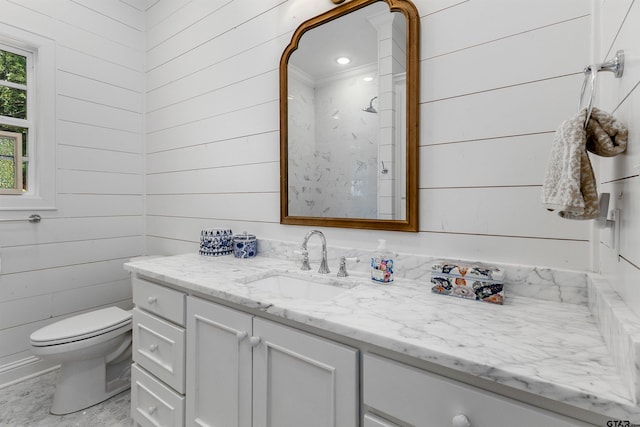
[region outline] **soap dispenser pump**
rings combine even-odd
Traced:
[[[386,248],[386,240],[382,239],[378,239],[379,244],[374,255],[371,259],[371,280],[380,283],[389,284],[393,282],[394,278],[394,263],[392,255]]]

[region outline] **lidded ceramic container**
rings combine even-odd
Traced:
[[[441,260],[433,262],[431,270],[431,275],[432,291],[435,293],[454,296],[462,298],[483,301],[498,304],[503,304],[504,298],[504,280],[505,274],[504,270],[496,266],[480,263],[475,263],[447,260]]]
[[[230,255],[233,251],[233,234],[231,229],[225,228],[212,228],[210,229],[204,229],[201,231],[200,242],[200,248],[199,252],[201,255],[212,256]]]
[[[257,239],[255,235],[249,234],[247,232],[243,232],[242,234],[234,236],[233,241],[233,250],[235,258],[254,258],[257,254]]]

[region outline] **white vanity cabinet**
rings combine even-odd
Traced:
[[[185,309],[186,294],[145,280],[134,276],[132,280],[133,284],[133,300],[135,304],[133,319],[133,357],[131,393],[131,414],[136,426],[149,426],[178,427],[184,425],[185,387]]]
[[[316,426],[357,427],[359,423],[358,364],[358,350],[313,335],[199,298],[187,297],[187,425],[203,425],[233,427],[312,427]]]
[[[390,359],[366,353],[363,357],[363,402],[365,406],[364,427],[395,427],[396,425],[370,412],[381,414],[415,427],[490,427],[507,426],[530,427],[586,427],[590,425],[523,404],[495,394],[415,368]]]
[[[298,329],[293,321],[275,322],[256,310],[234,308],[192,295],[189,287],[182,291],[134,275],[132,279],[134,301],[132,386],[131,390],[132,418],[137,426],[289,427],[496,427],[508,426],[529,427],[594,427],[588,424],[508,398],[508,387],[496,386],[502,396],[410,365],[412,359],[390,352],[383,358],[370,344],[327,333],[333,340]],[[424,366],[416,359],[416,366]]]

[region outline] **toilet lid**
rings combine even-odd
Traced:
[[[117,307],[108,307],[68,318],[48,325],[32,333],[30,339],[32,344],[38,346],[54,345],[94,337],[130,324],[132,316],[131,312],[123,310]]]

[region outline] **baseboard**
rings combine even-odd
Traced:
[[[56,369],[60,366],[60,365],[50,361],[46,361],[34,356],[30,356],[1,366],[0,367],[0,389],[4,388],[33,377],[38,376]]]

